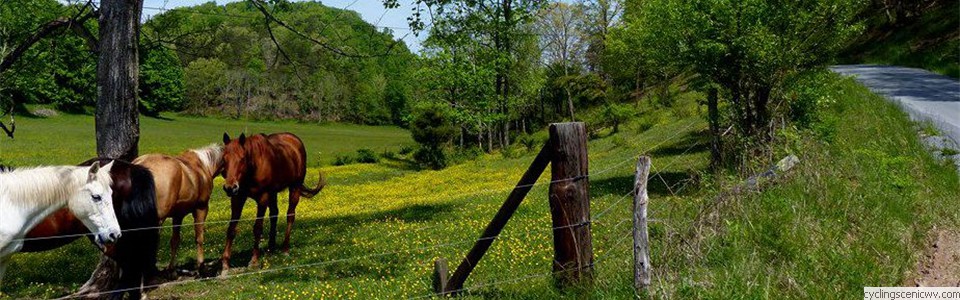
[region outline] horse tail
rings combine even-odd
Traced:
[[[121,277],[121,287],[129,289],[139,287],[142,282],[151,282],[158,273],[156,266],[160,232],[158,226],[158,213],[156,207],[156,195],[154,179],[152,173],[145,168],[134,165],[130,166],[131,195],[124,205],[121,218],[126,223],[124,229],[135,229],[124,233],[117,246],[118,255],[117,259],[123,270]],[[133,290],[130,294],[139,295],[140,290]]]
[[[318,184],[316,188],[311,189],[305,186],[301,182],[301,188],[300,192],[301,196],[308,198],[312,198],[316,195],[321,192],[326,185],[327,184],[326,179],[322,171],[319,172],[320,179]]]

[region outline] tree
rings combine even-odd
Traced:
[[[428,104],[418,109],[413,118],[411,125],[411,131],[413,139],[420,144],[420,147],[414,155],[415,159],[423,166],[433,169],[442,169],[448,164],[445,152],[445,148],[453,138],[456,133],[456,130],[450,121],[449,112],[445,106],[434,104]]]
[[[570,69],[576,68],[584,62],[580,61],[584,56],[586,49],[586,43],[584,39],[583,25],[584,9],[581,5],[556,2],[543,9],[537,23],[537,27],[540,34],[540,42],[544,53],[543,57],[547,65],[557,65],[562,68],[564,77],[570,77]],[[569,85],[562,86],[565,92],[571,121],[575,121],[573,96]]]
[[[146,58],[140,65],[140,106],[146,116],[159,116],[160,112],[180,110],[183,106],[184,90],[184,72],[175,53],[165,48],[156,48],[146,52]]]
[[[636,39],[627,40],[626,46],[641,50],[640,57],[649,57],[654,68],[689,70],[701,76],[705,87],[715,84],[719,87],[720,97],[728,101],[729,115],[738,134],[745,139],[763,142],[769,138],[768,126],[771,119],[770,105],[775,91],[788,76],[828,63],[853,35],[857,34],[862,27],[855,19],[863,3],[856,0],[822,0],[800,1],[750,0],[743,1],[715,0],[680,1],[676,0],[648,0],[628,6],[628,28],[632,30]]]
[[[529,65],[520,63],[520,59],[530,57],[520,54],[518,49],[526,49],[525,44],[533,34],[530,26],[535,17],[535,13],[546,2],[543,0],[417,0],[416,3],[425,6],[432,14],[433,25],[430,30],[429,44],[435,49],[427,51],[448,52],[454,60],[463,57],[471,59],[469,64],[493,71],[492,83],[495,96],[491,109],[485,113],[492,124],[485,124],[489,149],[493,148],[493,141],[498,141],[501,147],[509,146],[512,120],[516,113],[514,109],[519,97],[530,96],[522,90],[517,90],[527,78],[512,76],[521,73],[530,73],[516,70]],[[422,28],[423,24],[417,16],[424,11],[419,9],[412,18],[411,25],[414,29]],[[397,5],[396,0],[384,0],[388,7]],[[487,102],[487,98],[477,100]]]
[[[139,77],[138,58],[140,19],[143,4],[142,0],[102,0],[100,8],[99,28],[100,44],[100,53],[97,68],[97,87],[98,91],[96,115],[97,150],[98,156],[131,161],[138,156],[139,128],[139,110],[138,91]]]

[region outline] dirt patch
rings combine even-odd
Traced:
[[[956,229],[946,230],[934,228],[933,230],[923,257],[918,265],[918,272],[911,281],[905,285],[929,287],[960,286],[960,230]]]

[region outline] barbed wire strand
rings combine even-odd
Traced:
[[[342,258],[312,263],[301,264],[255,271],[232,274],[216,277],[205,277],[179,281],[175,281],[132,288],[118,289],[100,292],[92,296],[126,292],[141,289],[150,289],[174,285],[178,285],[215,279],[229,279],[244,276],[276,272],[280,271],[320,266],[375,257],[388,256],[413,251],[419,251],[452,246],[488,240],[495,240],[501,238],[522,236],[538,232],[550,231],[581,226],[592,223],[596,218],[584,222],[542,229],[537,229],[508,234],[502,234],[495,236],[463,240],[455,242],[438,244],[434,245],[380,253],[355,256],[346,258]],[[59,299],[70,299],[91,296],[92,295],[72,295]]]
[[[633,155],[602,170],[591,174],[549,181],[539,181],[531,184],[517,185],[513,187],[482,190],[471,194],[474,196],[494,193],[524,188],[575,180],[597,176],[608,172],[630,161],[636,160],[639,156],[655,149],[667,142],[673,140],[678,137],[698,122],[692,122],[667,139],[663,140],[636,155]],[[121,230],[121,232],[131,232],[158,229],[174,228],[198,225],[199,224],[221,224],[235,222],[232,220],[215,220],[211,221],[188,223],[177,225],[160,225],[156,226],[126,229]],[[11,241],[19,241],[24,242],[28,241],[45,240],[67,238],[78,238],[95,235],[97,233],[80,233],[74,234],[14,239]],[[236,222],[244,222],[271,219],[271,215],[262,217],[245,218],[236,220]],[[279,215],[277,217],[281,217],[298,216],[302,218],[309,218],[318,217],[308,215],[292,213]],[[629,149],[617,153],[621,155],[630,151]],[[430,227],[439,227],[440,225],[427,226]],[[687,149],[688,152],[692,147]]]

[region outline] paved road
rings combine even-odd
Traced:
[[[955,144],[960,144],[960,81],[920,69],[902,67],[869,65],[841,65],[830,67],[833,71],[842,74],[855,76],[858,81],[877,94],[883,95],[900,105],[914,120],[931,121],[938,127],[945,136],[951,138]]]

